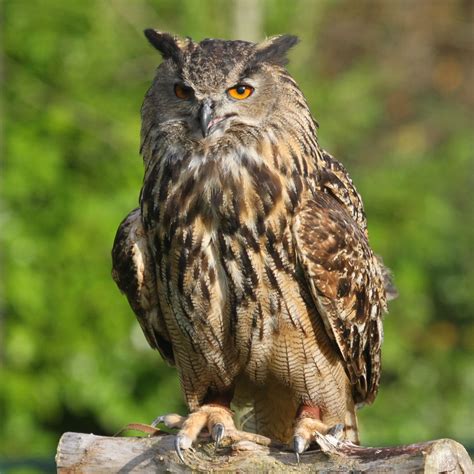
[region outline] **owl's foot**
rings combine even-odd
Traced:
[[[215,404],[208,404],[202,406],[196,411],[190,414],[186,417],[174,414],[170,414],[158,417],[152,424],[155,426],[160,423],[164,423],[168,428],[179,428],[175,441],[175,450],[180,460],[184,463],[183,450],[189,449],[196,440],[200,434],[206,430],[214,441],[217,448],[225,438],[231,442],[248,441],[267,446],[270,444],[271,440],[263,436],[258,435],[237,430],[234,424],[232,411],[227,407]]]
[[[299,411],[299,415],[296,422],[293,439],[293,449],[299,464],[300,459],[300,454],[304,452],[310,445],[312,443],[316,442],[317,438],[315,435],[316,432],[323,435],[331,434],[336,437],[338,437],[342,434],[344,426],[343,424],[337,424],[331,427],[322,422],[319,408],[303,405]]]

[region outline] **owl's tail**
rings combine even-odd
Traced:
[[[358,423],[355,406],[354,405],[346,411],[344,432],[345,434],[345,439],[355,444],[360,444],[359,434]]]

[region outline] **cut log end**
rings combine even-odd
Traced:
[[[474,473],[472,462],[465,448],[454,440],[444,439],[403,446],[378,448],[367,448],[339,442],[336,438],[326,440],[325,451],[317,450],[304,453],[298,465],[294,453],[269,447],[262,447],[251,442],[239,443],[229,448],[221,448],[216,452],[212,443],[203,443],[185,452],[186,465],[180,462],[173,448],[173,435],[165,435],[145,438],[131,437],[108,437],[68,432],[61,437],[57,450],[56,461],[58,473],[93,473],[116,472],[124,473],[167,472],[223,471],[254,472],[258,471],[273,472],[355,471],[370,472],[427,472]]]

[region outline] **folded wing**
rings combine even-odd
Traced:
[[[135,313],[149,344],[154,348],[158,349],[163,358],[174,365],[173,351],[160,308],[157,291],[154,262],[150,253],[148,244],[141,218],[140,209],[134,209],[121,223],[116,235],[112,251],[112,259],[113,263],[112,276],[120,290],[127,296],[130,305]]]
[[[330,338],[335,342],[345,363],[346,371],[353,385],[354,400],[358,403],[370,403],[376,396],[380,379],[381,344],[383,339],[382,316],[386,310],[385,269],[369,246],[365,216],[360,198],[344,168],[330,156],[326,155],[319,186],[296,216],[293,230],[297,249],[297,254],[314,301]]]

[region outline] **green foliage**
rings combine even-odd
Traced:
[[[160,57],[144,41],[141,30],[149,26],[195,37],[231,37],[235,13],[225,1],[113,1],[7,0],[3,1],[3,69],[4,137],[0,215],[3,277],[0,336],[0,453],[3,457],[52,455],[62,431],[79,431],[112,434],[129,422],[149,422],[158,414],[183,409],[176,373],[149,349],[127,303],[110,278],[110,251],[116,228],[127,212],[136,206],[142,175],[139,147],[139,106]],[[447,436],[473,446],[474,434],[471,427],[474,393],[473,340],[473,200],[468,194],[473,187],[472,92],[469,85],[469,15],[462,1],[415,3],[408,14],[398,2],[381,2],[378,9],[371,2],[262,1],[262,36],[284,32],[298,33],[303,41],[292,54],[292,70],[320,123],[320,142],[347,165],[365,201],[372,245],[394,272],[400,296],[391,306],[385,325],[384,370],[380,394],[374,405],[361,411],[363,441],[368,444],[391,444]]]

